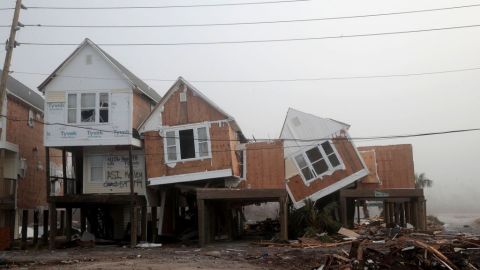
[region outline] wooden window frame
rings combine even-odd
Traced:
[[[309,145],[296,152],[292,157],[293,162],[297,168],[299,174],[306,185],[309,186],[311,182],[316,181],[314,180],[321,179],[325,176],[331,175],[336,171],[345,169],[345,165],[335,146],[331,140],[325,140],[327,141],[322,141],[318,143],[313,146]],[[318,148],[320,152],[328,167],[328,170],[320,174],[317,174],[314,169],[312,163],[308,157],[306,152],[314,148]],[[339,165],[335,166],[332,165],[328,157],[322,146],[322,144],[326,142],[328,142],[333,150],[333,152],[339,161]],[[306,179],[303,174],[301,170],[307,167],[300,167],[296,159],[298,155],[302,155],[307,164],[307,166],[310,170],[310,173],[314,176],[310,179]]]
[[[179,127],[169,128],[164,130],[163,134],[164,134],[163,138],[164,148],[164,160],[165,164],[181,162],[185,162],[197,160],[211,159],[212,155],[210,135],[210,126],[205,124],[206,125],[191,125]],[[182,159],[181,156],[180,139],[179,132],[185,130],[189,130],[193,130],[194,138],[195,154],[195,158]],[[199,157],[199,146],[198,129],[205,128],[207,137],[206,141],[208,149],[208,154],[205,156]],[[166,137],[167,132],[174,132],[175,136],[176,156],[176,160],[171,160],[168,158],[168,154],[167,147],[168,149],[167,140],[167,135]],[[172,147],[172,145],[169,146]]]
[[[65,122],[69,124],[90,125],[107,125],[112,123],[111,118],[112,120],[111,106],[112,102],[111,91],[82,91],[80,92],[71,93],[66,92],[66,99]],[[82,109],[81,104],[81,98],[82,94],[95,94],[95,122],[81,122],[81,113]],[[99,103],[101,94],[108,94],[108,122],[100,122],[100,105]],[[71,95],[76,95],[76,107],[69,109],[68,96]],[[73,110],[73,108],[76,112],[76,117],[75,122],[68,122],[68,114],[69,110]]]

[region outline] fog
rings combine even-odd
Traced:
[[[287,42],[186,46],[162,46],[142,47],[128,46],[102,47],[139,77],[172,80],[180,76],[190,80],[252,80],[360,76],[416,73],[480,67],[480,26],[463,29],[365,37]],[[480,127],[480,70],[420,76],[297,82],[247,83],[192,83],[237,120],[247,137],[266,138],[278,138],[287,109],[291,107],[323,117],[329,117],[351,124],[351,137],[357,137],[419,133]],[[18,31],[17,42],[62,42],[79,44],[86,36],[97,43],[190,42],[274,39],[331,36],[386,32],[480,24],[480,6],[442,11],[364,18],[294,23],[230,26],[175,28],[121,29],[85,29],[25,28]],[[479,3],[472,1],[327,1],[314,0],[302,2],[249,6],[95,11],[39,10],[22,10],[20,20],[23,24],[127,24],[136,25],[206,23],[300,19],[344,16],[446,7]],[[408,143],[413,145],[416,172],[423,172],[434,181],[434,186],[426,190],[428,210],[433,213],[452,212],[480,213],[480,205],[477,201],[479,192],[480,131],[406,139],[371,141],[356,141],[357,145],[391,144]],[[74,50],[76,46],[35,46],[21,45],[15,49],[11,69],[15,71],[49,74]],[[133,5],[132,1],[24,0],[26,6],[106,6]],[[224,0],[201,0],[151,1],[134,1],[135,5],[156,5],[229,2]],[[14,77],[34,89],[47,76],[12,73]],[[161,95],[165,93],[172,82],[148,81]],[[12,11],[0,11],[0,25],[11,24]],[[0,8],[14,7],[14,1],[0,1]],[[8,38],[8,28],[0,28],[0,40]],[[2,49],[0,58],[6,55]]]

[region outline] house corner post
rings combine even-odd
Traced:
[[[134,183],[133,162],[133,157],[132,150],[133,146],[129,146],[129,167],[130,189],[130,220],[131,226],[130,237],[131,235],[130,244],[131,248],[132,248],[136,247],[137,243],[137,220],[136,197],[134,191]]]

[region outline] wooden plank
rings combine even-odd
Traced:
[[[55,249],[55,245],[57,230],[57,214],[56,207],[55,203],[49,203],[50,226],[49,241],[49,249],[51,250]]]
[[[38,231],[39,225],[39,211],[35,209],[33,212],[33,244],[35,247],[38,243],[38,237],[39,229]]]
[[[157,207],[153,206],[152,208],[151,206],[151,238],[153,243],[156,243],[158,234],[158,229],[157,225],[158,221],[157,214]]]
[[[72,240],[72,209],[73,208],[69,207],[67,208],[66,209],[66,217],[65,226],[66,224],[65,231],[66,239],[68,242]]]
[[[287,193],[285,189],[235,189],[213,188],[201,188],[197,190],[197,198],[202,199],[265,199],[265,201],[272,199],[272,201],[277,200],[282,197],[286,197]]]
[[[344,189],[340,191],[342,196],[356,198],[375,199],[398,198],[423,197],[423,189],[378,189],[374,190],[358,189]]]
[[[42,236],[43,240],[43,244],[46,245],[48,244],[48,240],[49,226],[49,210],[43,210],[43,234]]]
[[[198,228],[199,240],[199,244],[202,248],[206,243],[206,223],[205,218],[206,220],[205,205],[205,200],[197,198],[197,202],[198,218]]]
[[[144,204],[141,208],[141,241],[147,241],[147,206],[145,205]]]
[[[288,197],[285,197],[281,198],[279,203],[280,205],[280,239],[283,240],[288,240]]]
[[[25,208],[22,212],[22,228],[21,235],[22,233],[21,242],[21,249],[24,249],[24,251],[27,247],[27,238],[28,220],[28,210],[26,209]]]

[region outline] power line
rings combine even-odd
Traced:
[[[279,138],[279,140],[287,141],[302,142],[316,142],[318,141],[335,139],[340,140],[356,141],[365,140],[379,140],[392,139],[409,138],[431,136],[470,132],[476,131],[480,131],[480,128],[472,128],[468,129],[462,129],[442,131],[419,133],[408,134],[392,135],[374,136],[356,137],[345,137],[333,138],[329,137],[323,138],[299,139],[291,138]],[[72,124],[58,123],[49,123],[34,119],[35,122],[45,125],[50,125],[71,127],[76,128],[89,130],[98,131],[109,133],[116,133],[116,131],[110,130],[105,130],[92,127],[80,126]],[[197,139],[199,138],[193,140],[210,141],[233,142],[240,142],[243,140],[237,139]],[[32,120],[24,119],[12,118],[4,115],[0,115],[0,117],[3,117],[15,122],[27,122]],[[162,139],[169,138],[179,139],[179,137],[171,136],[151,136],[147,134],[143,134],[144,137],[150,137]],[[276,139],[265,138],[267,139],[257,139],[254,141],[271,141]],[[122,134],[129,135],[135,135],[130,132],[122,132]]]
[[[209,23],[197,24],[172,24],[150,25],[71,25],[49,24],[24,24],[24,26],[29,27],[60,28],[169,28],[192,27],[202,27],[225,26],[248,25],[270,24],[287,23],[309,22],[333,20],[350,19],[374,17],[409,14],[429,12],[442,11],[475,7],[479,7],[480,4],[473,4],[471,5],[455,6],[449,7],[414,10],[393,12],[357,15],[333,17],[302,19],[280,20],[244,22]],[[0,26],[1,27],[8,27],[6,26]]]
[[[287,82],[297,82],[320,81],[339,80],[362,79],[387,78],[402,77],[421,76],[441,74],[455,73],[480,70],[480,67],[474,67],[472,68],[456,69],[424,72],[396,74],[383,74],[375,75],[353,76],[324,77],[308,78],[277,79],[253,80],[190,80],[190,82],[195,83],[264,83]],[[95,77],[69,75],[61,75],[59,74],[55,77],[76,78],[82,79],[103,80],[124,80],[117,78]],[[12,71],[12,73],[30,75],[48,76],[52,74],[44,73],[27,72],[17,71]],[[167,79],[145,78],[141,80],[149,81],[168,82],[173,82],[177,79]],[[102,89],[87,89],[90,90],[104,90]]]
[[[352,38],[365,37],[391,35],[404,34],[450,30],[454,30],[480,27],[480,24],[475,24],[473,25],[468,25],[445,27],[410,30],[388,32],[384,32],[359,34],[341,35],[333,36],[313,37],[295,38],[275,39],[253,40],[222,41],[193,42],[156,43],[99,43],[98,46],[176,46],[199,45],[209,45],[232,44],[262,43],[287,42],[320,40],[335,39]],[[35,46],[78,46],[78,43],[52,43],[30,42],[19,42],[18,45]]]
[[[153,6],[115,6],[93,7],[81,7],[51,6],[28,6],[27,9],[50,10],[107,10],[142,9],[159,9],[182,8],[188,8],[211,7],[236,6],[262,5],[273,4],[278,4],[300,2],[307,2],[312,0],[278,0],[276,1],[271,1],[249,2],[228,3],[210,4],[204,4],[182,5],[175,5]]]

